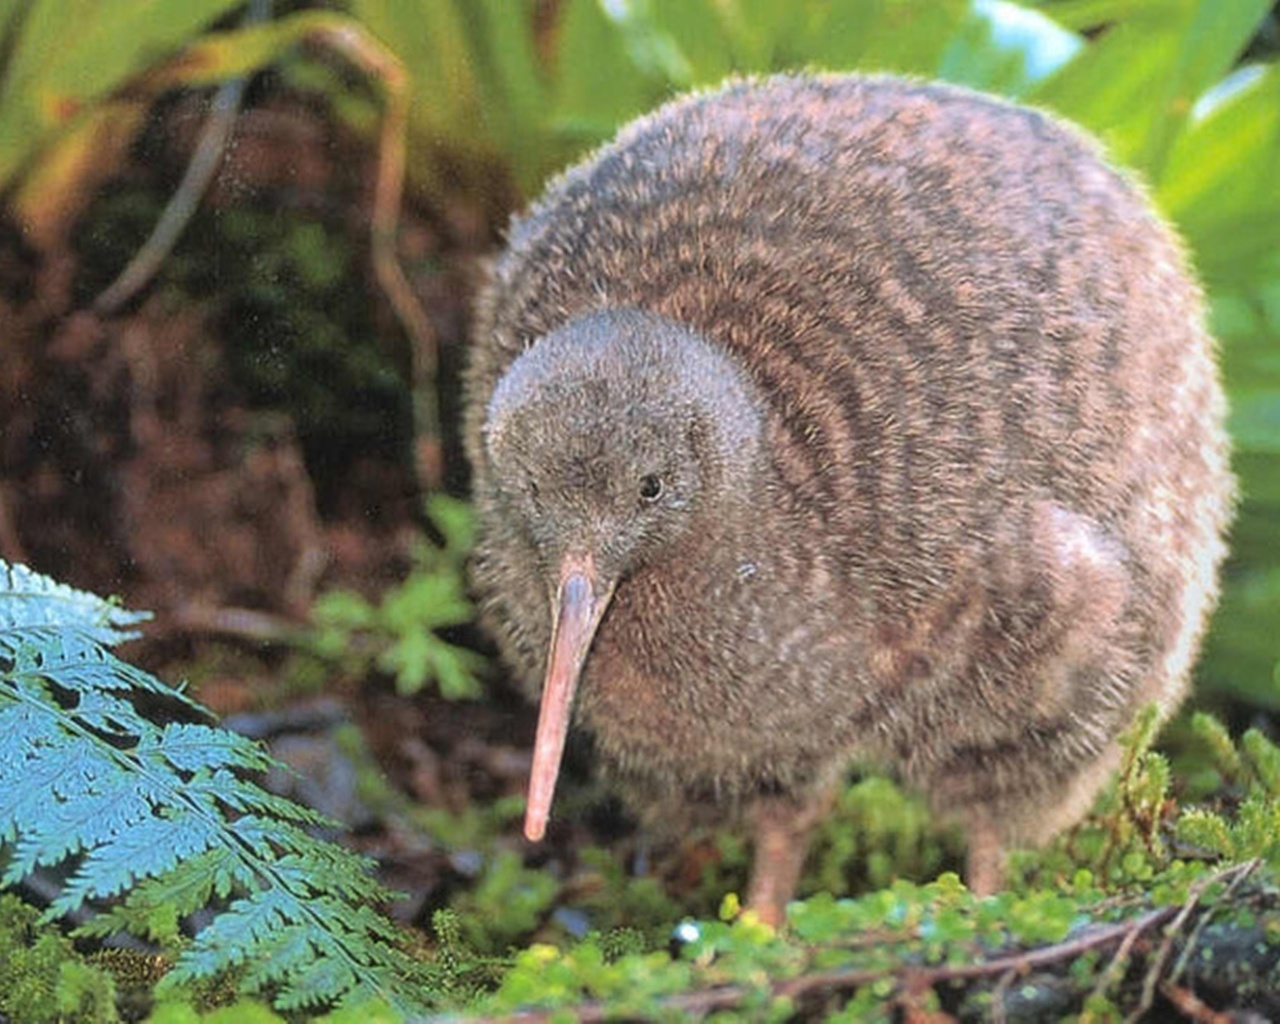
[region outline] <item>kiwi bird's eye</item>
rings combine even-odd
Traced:
[[[641,477],[639,484],[639,496],[645,503],[653,503],[661,497],[664,491],[664,483],[660,476],[653,474],[647,474]]]

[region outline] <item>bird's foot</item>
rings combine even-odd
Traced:
[[[966,870],[966,884],[973,894],[980,897],[992,896],[1004,886],[1007,863],[1007,850],[999,831],[987,814],[975,814],[970,820],[968,830],[968,852]]]
[[[836,790],[831,786],[806,800],[783,796],[762,796],[755,802],[752,813],[755,845],[752,871],[747,894],[747,906],[765,923],[776,928],[785,923],[786,905],[793,897],[803,869],[813,828],[830,810]]]

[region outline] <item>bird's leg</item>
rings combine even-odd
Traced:
[[[777,928],[784,923],[786,905],[793,896],[803,869],[813,828],[830,810],[837,791],[834,785],[823,788],[807,798],[778,795],[760,796],[753,805],[754,857],[747,897],[747,907],[755,912],[763,922]]]
[[[992,896],[1001,889],[1005,881],[1007,854],[1004,841],[989,812],[982,810],[972,812],[968,822],[968,850],[966,870],[966,883],[971,892],[978,897]]]

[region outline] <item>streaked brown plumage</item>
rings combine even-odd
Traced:
[[[1041,840],[1081,815],[1116,760],[1115,738],[1143,704],[1178,705],[1215,590],[1231,499],[1221,393],[1200,301],[1179,246],[1134,185],[1106,165],[1093,143],[1045,115],[965,91],[883,77],[793,77],[738,83],[664,106],[558,180],[513,231],[478,306],[465,427],[481,530],[474,575],[486,619],[531,696],[545,690],[527,832],[542,835],[571,704],[609,766],[656,801],[716,801],[745,808],[755,823],[757,858],[750,897],[766,919],[778,921],[802,864],[806,834],[833,779],[855,757],[890,766],[971,830],[970,884],[992,889],[1006,843]]]

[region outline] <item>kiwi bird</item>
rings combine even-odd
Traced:
[[[1047,114],[958,88],[879,76],[791,76],[737,82],[664,105],[560,177],[513,227],[477,303],[464,426],[480,528],[473,574],[484,617],[518,678],[540,705],[525,830],[531,841],[543,837],[570,722],[592,732],[601,763],[654,809],[713,804],[755,830],[749,901],[766,921],[781,923],[826,796],[851,762],[885,765],[969,830],[969,885],[985,893],[1000,885],[1007,846],[1041,841],[1080,817],[1118,759],[1117,737],[1149,701],[1168,714],[1181,701],[1216,587],[1233,490],[1227,463],[1222,393],[1198,289],[1178,241],[1131,179],[1111,168],[1095,142]]]

